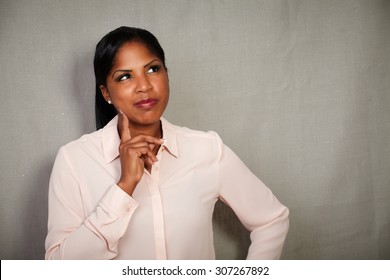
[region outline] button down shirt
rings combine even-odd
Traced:
[[[87,135],[62,147],[59,151],[52,171],[49,188],[49,205],[48,234],[46,240],[46,259],[215,259],[213,242],[212,219],[215,202],[220,199],[230,206],[244,225],[250,232],[251,243],[247,259],[279,259],[288,229],[288,209],[280,203],[272,193],[242,162],[221,140],[215,132],[202,132],[172,125],[163,118],[161,120],[165,142],[160,148],[157,154],[158,161],[153,165],[150,173],[146,170],[131,197],[117,186],[121,171],[118,148],[120,143],[117,127],[118,118],[116,117],[102,129]]]

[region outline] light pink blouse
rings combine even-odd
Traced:
[[[102,129],[87,135],[62,147],[59,151],[52,171],[49,188],[49,205],[48,234],[46,240],[46,259],[215,259],[213,242],[212,217],[215,202],[220,198],[231,207],[244,225],[250,232],[251,243],[247,259],[276,259],[280,257],[288,228],[288,209],[280,203],[272,193],[242,162],[221,140],[215,132],[206,133],[172,125],[162,118],[163,133],[165,142],[157,153],[158,162],[154,164],[150,174],[146,169],[142,178],[131,197],[116,185],[121,173],[118,149],[120,139],[117,130],[117,116]]]

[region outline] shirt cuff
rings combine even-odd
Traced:
[[[120,217],[134,211],[138,206],[138,202],[119,187],[118,185],[114,184],[107,192],[103,198],[100,203],[105,209],[110,209],[110,212],[114,213],[116,216]]]

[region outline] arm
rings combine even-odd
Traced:
[[[242,223],[250,232],[251,244],[249,248],[247,259],[279,259],[281,254],[286,236],[288,231],[289,223],[288,216],[290,211],[285,206],[281,204],[268,187],[256,177],[234,153],[218,139],[220,143],[219,177],[220,183],[220,196],[222,200],[232,208]]]
[[[78,174],[83,170],[75,170],[67,148],[62,148],[59,152],[51,176],[49,190],[49,207],[48,234],[46,240],[46,259],[113,259],[118,253],[118,244],[120,239],[125,233],[130,220],[138,204],[131,196],[143,174],[145,163],[150,165],[157,160],[151,149],[163,141],[146,135],[140,135],[130,138],[130,134],[127,117],[121,113],[119,117],[118,128],[122,135],[119,150],[122,174],[119,181],[111,186],[99,201],[90,201],[79,184]],[[96,204],[94,211],[86,210],[84,204]],[[93,191],[94,185],[83,186]]]
[[[83,207],[84,203],[82,199],[81,192],[77,177],[67,156],[66,151],[62,148],[59,152],[56,159],[50,179],[49,190],[49,204],[48,233],[45,244],[46,250],[45,259],[112,259],[118,254],[118,242],[125,232],[130,219],[138,205],[136,201],[122,190],[115,184],[109,188],[98,204],[94,212],[88,214]]]

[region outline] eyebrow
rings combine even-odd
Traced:
[[[115,70],[112,74],[111,78],[113,78],[114,74],[117,72],[131,72],[134,70],[128,69],[117,69],[119,70]],[[143,66],[143,68],[146,68],[147,67],[154,62],[160,60],[156,58],[157,59],[155,59]]]

